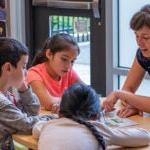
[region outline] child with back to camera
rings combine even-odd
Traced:
[[[45,109],[50,110],[54,112],[57,112],[59,108],[59,102],[60,104],[61,97],[65,89],[69,87],[71,85],[77,82],[80,82],[80,79],[76,73],[72,68],[73,65],[76,59],[80,52],[80,50],[74,38],[73,37],[69,35],[64,33],[60,33],[55,35],[50,38],[47,39],[42,50],[36,55],[34,60],[33,63],[33,67],[31,67],[28,71],[27,79],[33,90],[39,98],[41,104]]]
[[[66,89],[62,97],[62,100],[60,104],[59,118],[57,119],[46,122],[39,122],[34,126],[33,131],[33,135],[35,138],[39,138],[38,145],[39,150],[68,150],[103,150],[107,148],[107,145],[113,144],[114,145],[133,147],[148,145],[150,141],[150,136],[149,132],[143,129],[135,128],[126,128],[126,130],[123,128],[118,128],[112,129],[105,125],[100,122],[96,121],[100,116],[100,107],[99,98],[95,91],[89,86],[79,83],[77,83]]]
[[[28,51],[27,47],[18,41],[14,39],[8,38],[0,38],[0,149],[3,150],[14,150],[13,140],[11,135],[15,133],[18,133],[31,134],[32,128],[35,123],[40,120],[48,120],[52,118],[49,116],[39,116],[37,115],[40,107],[39,102],[36,96],[32,93],[31,88],[26,85],[25,81],[26,67],[28,60]],[[11,87],[12,88],[17,88],[20,97],[17,101],[14,94],[10,92]]]

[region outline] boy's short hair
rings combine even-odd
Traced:
[[[11,38],[1,37],[0,38],[0,76],[2,72],[2,70],[1,70],[3,65],[7,62],[11,63],[14,67],[17,67],[17,64],[21,58],[22,55],[28,55],[28,49],[25,45],[20,42],[16,40]]]

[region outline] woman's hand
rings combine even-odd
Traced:
[[[117,94],[117,92],[112,92],[102,103],[102,108],[107,112],[113,111],[115,109],[114,106],[118,99]]]
[[[130,106],[132,105],[127,105],[127,106],[121,109],[117,112],[117,115],[122,118],[125,118],[139,113],[139,110],[137,108]]]

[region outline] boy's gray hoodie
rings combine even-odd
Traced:
[[[24,92],[19,92],[19,97],[20,97],[16,104],[13,103],[13,98],[10,92],[8,91],[4,93],[0,92],[0,150],[13,150],[14,148],[12,139],[11,135],[15,133],[31,134],[32,130],[34,124],[40,120],[49,120],[53,118],[50,116],[38,116],[39,109],[40,107],[38,99],[34,93],[33,95],[31,88],[30,88]]]

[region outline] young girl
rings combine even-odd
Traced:
[[[57,34],[47,39],[41,52],[37,54],[33,63],[34,66],[29,69],[27,77],[28,82],[31,86],[33,90],[39,98],[41,104],[45,109],[55,111],[57,112],[58,108],[59,108],[57,104],[61,103],[60,102],[61,97],[65,89],[67,88],[74,83],[79,82],[80,82],[80,80],[78,76],[72,68],[74,62],[79,54],[80,51],[78,46],[75,40],[70,35],[63,33],[59,34]]]
[[[89,86],[79,83],[77,83],[70,87],[65,91],[60,105],[59,118],[48,122],[39,122],[34,126],[33,131],[33,135],[35,138],[39,138],[38,146],[38,150],[78,150],[104,150],[108,144],[118,145],[121,146],[136,147],[141,146],[148,145],[150,141],[150,133],[142,129],[128,128],[127,127],[125,131],[124,128],[119,128],[111,129],[101,123],[93,120],[99,119],[100,115],[100,111],[99,98],[94,90]]]
[[[28,87],[24,80],[26,72],[26,65],[28,61],[28,50],[26,47],[16,40],[8,38],[0,38],[0,149],[3,150],[13,150],[14,148],[12,139],[11,135],[14,133],[18,133],[31,134],[32,128],[35,123],[40,120],[47,120],[51,118],[47,116],[43,117],[37,116],[39,109],[39,103],[36,96],[33,94],[30,87]],[[20,97],[17,102],[15,96],[9,90],[14,87],[18,89],[18,93]]]

